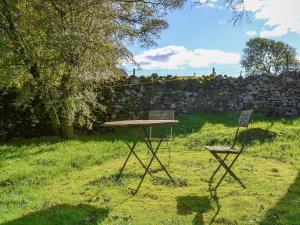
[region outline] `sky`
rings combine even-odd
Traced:
[[[135,61],[140,64],[140,69],[136,70],[136,75],[150,75],[155,72],[161,75],[197,75],[210,74],[214,66],[217,74],[226,74],[230,76],[239,76],[242,71],[240,64],[240,60],[246,43],[250,38],[257,37],[264,37],[276,40],[281,40],[296,48],[298,57],[300,54],[300,0],[245,0],[245,5],[250,21],[245,20],[234,26],[230,21],[233,15],[231,11],[225,7],[223,0],[211,0],[204,6],[193,4],[193,0],[188,0],[183,8],[170,12],[166,19],[169,23],[169,27],[161,32],[160,38],[156,39],[157,45],[146,49],[140,47],[136,44],[129,46],[129,50],[133,53]],[[132,74],[132,66],[127,64],[126,69],[128,74]]]

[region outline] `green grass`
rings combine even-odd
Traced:
[[[208,224],[222,224],[226,225],[237,224],[300,225],[300,119],[286,119],[282,120],[268,119],[261,115],[255,115],[250,126],[250,138],[248,142],[248,148],[240,158],[234,170],[246,185],[246,189],[241,188],[229,175],[216,192],[209,191],[208,180],[217,164],[210,154],[202,146],[214,144],[229,144],[234,134],[237,114],[225,113],[227,114],[198,114],[179,118],[180,122],[175,128],[175,137],[171,159],[168,169],[177,182],[176,186],[166,180],[147,176],[137,195],[132,195],[131,190],[137,186],[143,171],[139,163],[133,157],[128,163],[121,183],[114,182],[116,175],[128,152],[126,145],[122,142],[121,137],[132,139],[132,133],[127,130],[84,136],[71,140],[63,140],[56,137],[26,140],[17,140],[0,145],[0,225],[94,225],[98,224],[113,225],[148,225],[191,224],[195,225]],[[138,153],[145,162],[147,158],[144,144],[138,143]],[[159,155],[164,163],[168,160],[167,150],[160,150]],[[155,175],[162,178],[167,176],[160,170]],[[156,170],[159,166],[155,163],[152,168]]]

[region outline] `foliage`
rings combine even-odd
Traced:
[[[121,141],[126,136],[130,141],[133,134],[127,130],[89,136],[81,136],[67,141],[57,137],[14,141],[0,145],[1,170],[0,175],[0,225],[36,225],[40,224],[51,225],[71,225],[75,224],[104,225],[121,224],[125,225],[190,224],[230,224],[247,225],[252,224],[273,225],[300,224],[300,182],[299,169],[300,155],[299,150],[300,118],[282,120],[268,119],[260,115],[254,115],[251,125],[251,140],[245,153],[242,154],[233,170],[244,182],[247,188],[243,190],[234,180],[227,177],[216,193],[209,191],[207,182],[217,165],[214,159],[203,147],[209,144],[228,144],[233,136],[238,115],[229,113],[221,114],[197,114],[178,118],[180,122],[174,128],[175,137],[169,170],[175,180],[187,180],[186,185],[169,185],[161,184],[153,185],[153,181],[148,175],[136,196],[130,194],[131,189],[136,187],[141,177],[143,169],[134,157],[130,159],[121,183],[115,184],[115,177],[128,153],[128,147]],[[142,143],[137,144],[137,153],[145,163],[149,159]],[[157,154],[163,163],[168,160],[168,151],[161,149]],[[164,172],[159,172],[154,175],[165,179]],[[151,169],[160,168],[155,163]],[[276,133],[276,137],[269,135]]]
[[[158,36],[161,30],[167,27],[167,23],[163,18],[168,11],[182,6],[184,0],[169,1],[117,0],[92,1],[72,0],[63,1],[57,0],[35,0],[31,1],[25,0],[3,0],[0,4],[0,42],[1,86],[16,86],[22,89],[22,94],[17,104],[24,105],[29,100],[37,96],[44,105],[48,113],[55,131],[65,136],[70,136],[73,132],[73,126],[75,119],[82,125],[90,127],[93,120],[92,109],[101,107],[96,102],[96,87],[103,80],[121,73],[118,67],[122,61],[131,59],[131,55],[126,48],[127,43],[137,41],[143,46],[148,46],[154,43],[154,38]]]
[[[244,50],[244,54],[241,61],[242,66],[244,67],[248,75],[252,75],[264,73],[271,74],[279,74],[280,72],[287,71],[291,68],[299,63],[296,57],[296,50],[292,47],[285,43],[281,41],[277,41],[269,39],[257,37],[249,40],[246,44],[246,48]]]

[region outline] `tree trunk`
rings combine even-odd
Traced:
[[[65,138],[72,138],[74,135],[74,113],[71,101],[67,99],[66,98],[63,102],[63,110],[58,113],[54,111],[56,110],[51,110],[49,111],[49,115],[51,123],[52,128],[56,135],[58,135]]]
[[[72,138],[74,135],[74,128],[73,124],[74,120],[69,118],[65,118],[65,119],[66,120],[62,121],[61,126],[61,135],[65,138]]]
[[[61,119],[61,135],[65,138],[70,138],[74,136],[74,112],[72,102],[73,101],[69,98],[68,98],[64,100],[63,107],[63,111]]]
[[[60,129],[60,123],[57,113],[56,114],[55,110],[50,110],[49,115],[49,116],[51,123],[52,130],[54,131],[56,135],[60,135],[61,134]]]

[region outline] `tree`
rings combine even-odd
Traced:
[[[0,80],[4,86],[18,86],[21,90],[21,95],[17,104],[24,106],[29,99],[38,98],[43,104],[49,116],[54,131],[62,136],[69,137],[73,135],[73,127],[76,120],[81,125],[91,126],[93,120],[92,109],[101,106],[97,104],[95,89],[103,79],[108,79],[120,72],[119,66],[122,61],[132,59],[131,55],[126,48],[126,44],[137,40],[142,46],[148,46],[154,44],[154,39],[159,35],[160,31],[168,26],[167,22],[163,19],[167,12],[183,6],[184,0],[70,0],[1,0],[0,5]]]
[[[245,17],[248,22],[250,20],[246,8],[245,4],[245,0],[223,0],[223,4],[232,12],[232,17],[230,21],[233,25],[235,25],[240,22],[242,22]],[[216,0],[194,0],[194,3],[197,5],[205,5],[217,2]]]
[[[281,41],[277,41],[269,39],[263,38],[254,38],[249,40],[246,44],[246,48],[244,49],[244,53],[241,62],[241,64],[246,71],[247,75],[252,75],[264,73],[271,74],[278,74],[281,72],[289,70],[290,67],[298,64],[299,63],[296,57],[296,50],[292,47],[285,43]]]

